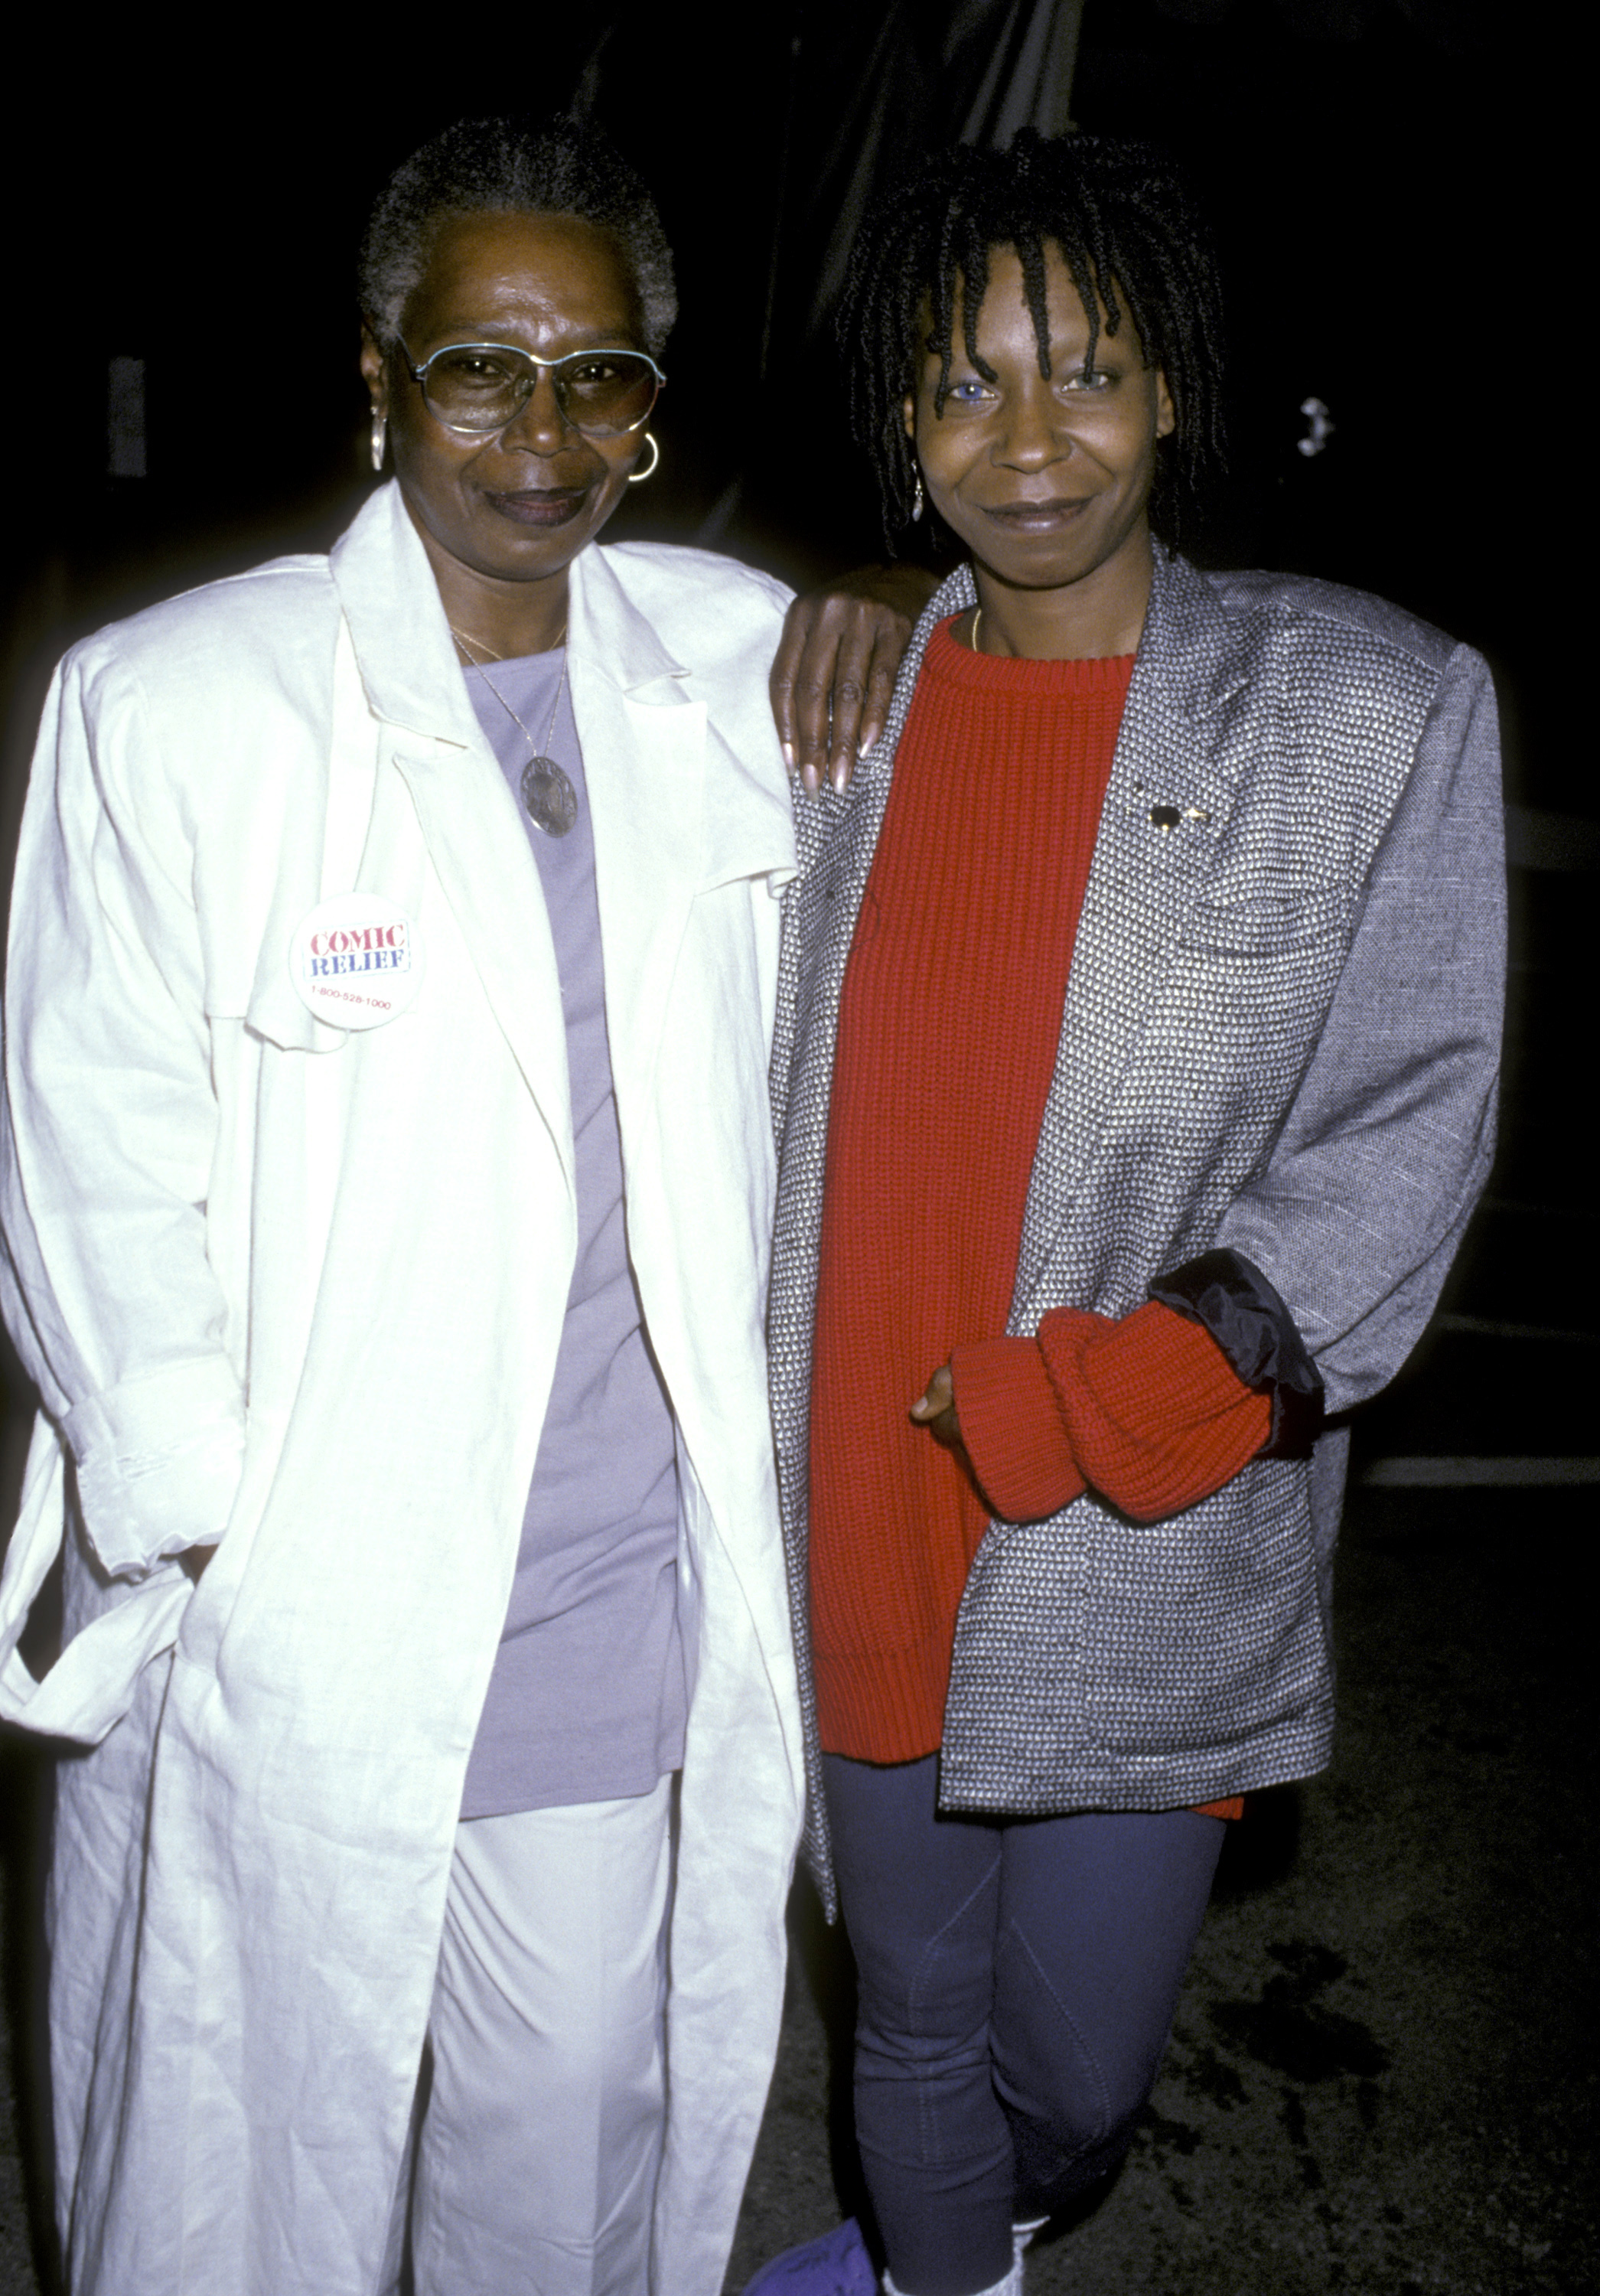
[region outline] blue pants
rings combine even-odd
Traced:
[[[989,1821],[936,1813],[937,1757],[886,1767],[826,1755],[824,1771],[843,1915],[857,1966],[859,1994],[855,2080],[857,2129],[866,2181],[895,2284],[909,2296],[977,2296],[1011,2269],[1013,2224],[1061,2207],[1119,2163],[1154,2079],[1210,1888],[1225,1823],[1186,1811]]]

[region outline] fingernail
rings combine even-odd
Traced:
[[[831,777],[835,792],[842,796],[848,788],[849,770],[849,761],[841,757],[833,762]]]
[[[795,747],[791,742],[784,741],[781,744],[782,750],[788,770],[792,773],[796,769],[797,760]]]

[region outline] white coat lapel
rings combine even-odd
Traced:
[[[629,1115],[653,1090],[678,958],[697,898],[737,882],[765,877],[775,890],[796,873],[792,821],[786,791],[763,767],[745,758],[723,735],[693,687],[693,672],[676,659],[628,589],[628,554],[591,547],[572,566],[569,645],[572,698],[593,819],[611,1062],[628,1151]]]
[[[1013,1331],[1033,1330],[1032,1295],[1067,1208],[1089,1165],[1188,912],[1216,868],[1240,767],[1229,758],[1227,703],[1245,680],[1235,635],[1205,579],[1181,561],[1166,561],[1159,552],[1150,608],[1114,759],[1079,926],[1057,1056],[1030,1182],[1011,1319]]]
[[[571,693],[593,823],[611,1064],[620,1108],[652,1088],[676,960],[702,871],[706,847],[705,796],[707,718],[705,706],[685,691],[688,672],[669,653],[600,552],[589,550],[572,565],[569,641]]]
[[[570,1186],[573,1176],[566,1042],[558,970],[541,884],[511,796],[487,745],[457,751],[442,743],[428,753],[414,743],[395,750],[394,765],[410,790],[427,849],[496,1021],[548,1125]]]
[[[333,570],[372,709],[382,726],[373,828],[387,816],[392,834],[394,790],[386,776],[398,774],[408,791],[427,851],[493,1013],[547,1124],[570,1185],[572,1153],[565,1035],[556,960],[540,882],[513,798],[478,724],[459,669],[432,573],[396,486],[375,495],[333,555]],[[369,852],[360,867],[363,888],[378,891],[373,858]]]

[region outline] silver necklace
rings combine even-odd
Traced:
[[[469,662],[528,740],[532,753],[522,769],[520,784],[524,808],[537,826],[550,837],[564,837],[575,824],[578,813],[578,797],[569,775],[548,753],[566,685],[567,661],[564,652],[558,687],[543,744],[539,744],[496,685],[487,677],[487,663],[477,660],[469,649],[478,645],[492,662],[504,660],[451,626],[452,634]],[[565,628],[557,644],[565,644]]]

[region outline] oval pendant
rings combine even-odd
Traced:
[[[536,754],[524,767],[520,783],[525,808],[537,826],[552,837],[566,836],[576,822],[578,811],[577,794],[568,775],[552,758]]]

